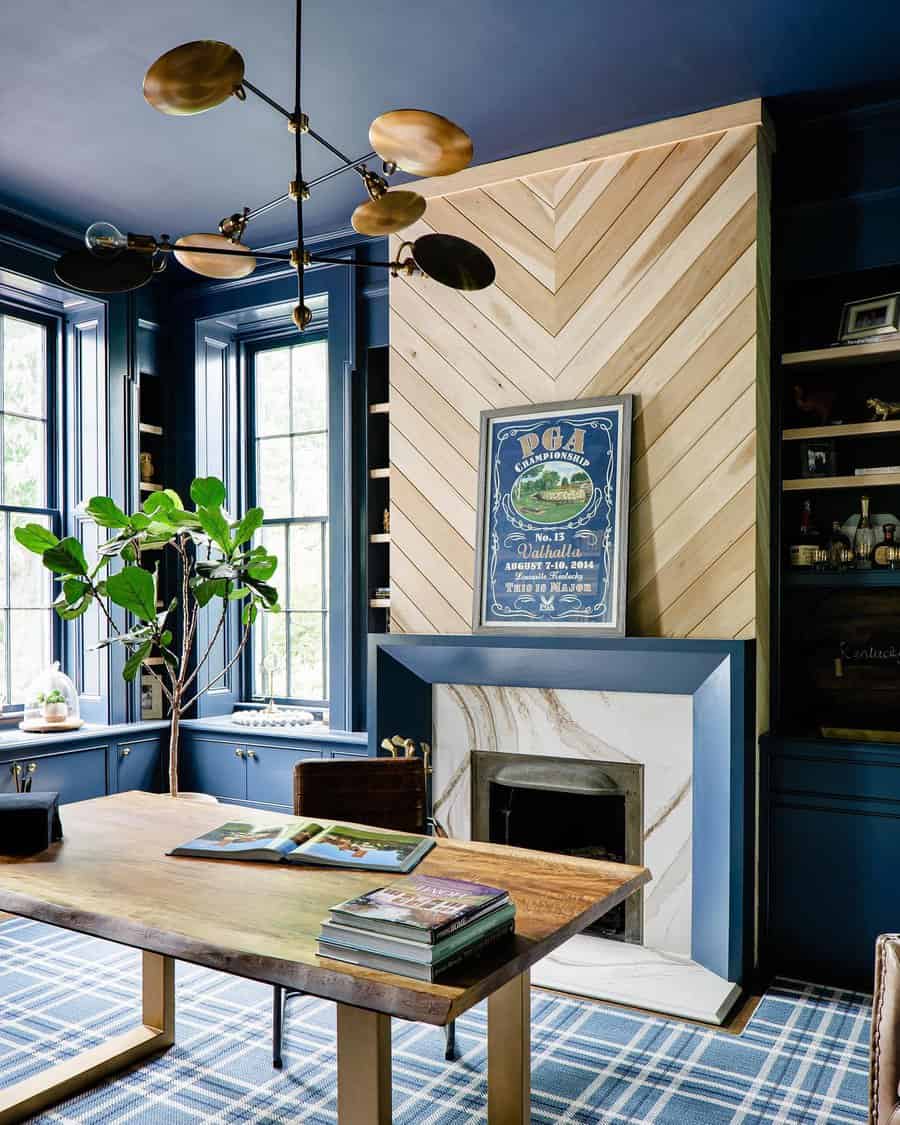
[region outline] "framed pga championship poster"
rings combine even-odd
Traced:
[[[566,633],[617,636],[625,634],[632,396],[616,396],[487,411],[481,413],[479,499],[473,628],[475,632]]]

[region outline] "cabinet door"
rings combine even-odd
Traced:
[[[310,749],[290,749],[283,747],[253,743],[246,746],[247,764],[247,800],[276,806],[290,811],[293,807],[293,766],[300,761],[321,758],[321,751]]]
[[[31,776],[31,791],[55,791],[59,793],[61,804],[94,798],[105,795],[107,791],[107,745],[74,749],[55,753],[21,757],[19,761],[25,776]]]
[[[190,792],[201,792],[224,798],[240,801],[246,798],[246,767],[245,748],[236,742],[190,734],[183,737],[181,752],[179,785],[182,790]]]
[[[152,792],[160,792],[163,784],[161,737],[157,735],[152,737],[129,740],[121,740],[110,752],[110,767],[109,774],[111,791],[118,792],[137,790]]]

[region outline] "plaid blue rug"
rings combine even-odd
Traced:
[[[570,1125],[772,1125],[836,1125],[865,1122],[870,1004],[864,995],[782,980],[768,992],[740,1037],[534,990],[532,1034],[532,1121]],[[199,1121],[230,1125],[332,1125],[336,1120],[333,1004],[306,997],[289,1001],[283,1073],[272,1070],[270,1046],[271,989],[254,983],[181,963],[177,976],[177,1043],[165,1055],[34,1120],[57,1125],[182,1125]],[[16,918],[0,925],[0,1088],[134,1025],[139,1007],[139,955],[132,950]],[[443,1038],[438,1028],[393,1021],[395,1125],[470,1125],[486,1121],[485,1010],[483,1004],[458,1021],[459,1060],[449,1064],[443,1060]]]

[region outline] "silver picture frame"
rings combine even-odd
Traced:
[[[481,411],[480,419],[479,470],[472,630],[483,635],[604,636],[614,638],[626,636],[629,511],[633,406],[633,395],[618,395],[561,401]],[[544,425],[550,427],[568,415],[602,418],[613,416],[618,417],[613,513],[609,576],[609,590],[613,598],[609,621],[585,620],[576,608],[565,621],[515,612],[505,621],[491,620],[485,609],[485,597],[491,581],[486,573],[491,553],[491,538],[497,505],[492,509],[492,443],[497,427],[508,421],[515,424],[531,420],[534,429]],[[548,524],[536,523],[528,530],[535,535],[547,531]],[[531,522],[524,516],[523,526]],[[596,481],[591,481],[597,495]]]

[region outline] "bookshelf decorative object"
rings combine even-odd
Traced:
[[[785,348],[780,365],[781,430],[777,437],[781,464],[778,513],[782,597],[778,623],[781,635],[777,688],[779,733],[807,737],[862,737],[861,731],[900,731],[895,701],[900,685],[900,614],[896,591],[900,586],[900,548],[896,536],[900,506],[900,336],[894,328],[875,339],[872,332],[854,342],[832,342],[848,327],[846,297],[900,289],[900,271],[881,284],[857,275],[797,282],[785,303]],[[869,313],[896,320],[897,311],[880,306]],[[815,327],[824,310],[826,318],[816,338]],[[866,302],[856,303],[866,321]]]
[[[370,348],[368,354],[366,399],[367,531],[368,536],[366,576],[368,633],[390,632],[390,554],[391,476],[389,446],[389,420],[390,414],[388,364],[388,347]]]

